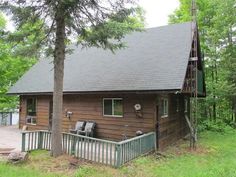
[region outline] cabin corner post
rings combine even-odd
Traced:
[[[117,168],[121,166],[121,157],[122,159],[121,154],[121,144],[117,144],[116,146],[117,156],[117,160],[115,164],[115,168]]]
[[[77,141],[76,136],[72,136],[72,144],[71,155],[75,155],[76,145],[76,139]]]
[[[154,149],[156,152],[157,148],[157,137],[156,132],[154,132],[154,136],[152,137],[154,137],[153,141],[154,145]]]
[[[25,137],[26,133],[24,132],[22,132],[22,144],[21,151],[24,152],[25,152]]]
[[[139,141],[139,153],[143,152],[142,151],[142,138],[140,138]]]

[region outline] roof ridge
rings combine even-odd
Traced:
[[[144,29],[150,29],[163,28],[172,26],[176,26],[180,25],[187,24],[191,23],[193,21],[186,21],[188,22],[183,22],[171,24],[164,25],[152,27],[148,27]]]

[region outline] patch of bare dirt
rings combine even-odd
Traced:
[[[8,156],[14,149],[15,148],[0,148],[0,156]]]
[[[78,170],[82,164],[83,165],[87,164],[90,162],[83,161],[68,155],[63,155],[56,158],[50,156],[49,151],[48,153],[44,153],[37,155],[30,155],[27,164],[30,168],[33,168],[42,170],[46,172],[51,172],[63,175],[63,174],[69,176],[73,176],[76,170]]]
[[[204,154],[202,155],[210,153],[211,151],[209,148],[201,146],[197,146],[196,149],[193,150],[189,147],[187,147],[185,148],[186,152],[194,154],[198,154],[199,155]]]
[[[178,156],[186,154],[191,154],[202,155],[210,153],[212,151],[209,148],[201,146],[197,146],[197,148],[196,149],[192,149],[189,147],[182,147],[174,148],[172,151],[173,154]]]
[[[211,149],[209,148],[198,144],[196,149],[191,149],[189,145],[189,140],[184,139],[186,140],[181,139],[174,144],[166,148],[166,150],[162,152],[158,152],[157,155],[162,158],[174,156],[178,156],[186,154],[193,154],[202,155],[207,154],[211,152]]]

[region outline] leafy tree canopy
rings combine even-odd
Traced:
[[[207,87],[207,98],[201,101],[200,108],[201,116],[210,118],[212,121],[217,119],[225,121],[233,120],[236,121],[236,101],[235,97],[236,89],[236,53],[236,5],[235,0],[197,0],[197,21],[199,29],[202,50],[205,56],[205,72]],[[180,6],[169,18],[169,23],[177,23],[191,20],[191,0],[180,0]],[[235,112],[235,116],[232,116],[232,112]]]
[[[14,97],[6,96],[6,94],[10,86],[14,83],[36,62],[36,58],[34,57],[29,58],[29,57],[21,55],[20,54],[19,56],[17,51],[21,51],[23,45],[16,45],[16,43],[10,42],[11,41],[6,39],[8,39],[8,35],[13,35],[14,33],[7,32],[5,28],[6,21],[3,16],[3,15],[0,14],[0,27],[2,31],[2,34],[0,40],[0,94],[0,111],[8,111],[17,108],[18,102],[18,97]],[[31,45],[30,39],[28,39],[25,41],[27,45]]]
[[[4,28],[6,24],[6,20],[4,18],[2,13],[0,11],[0,30]]]

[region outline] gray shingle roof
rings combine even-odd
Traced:
[[[127,48],[119,50],[114,55],[111,51],[95,48],[86,49],[76,48],[72,54],[66,56],[65,65],[64,88],[64,92],[77,92],[100,91],[123,91],[176,90],[182,89],[191,47],[191,23],[189,22],[148,29],[144,32],[135,32],[129,35],[124,39],[127,43]],[[29,70],[7,93],[11,94],[38,93],[47,92],[52,92],[53,88],[53,66],[51,60],[47,59],[42,59]]]

